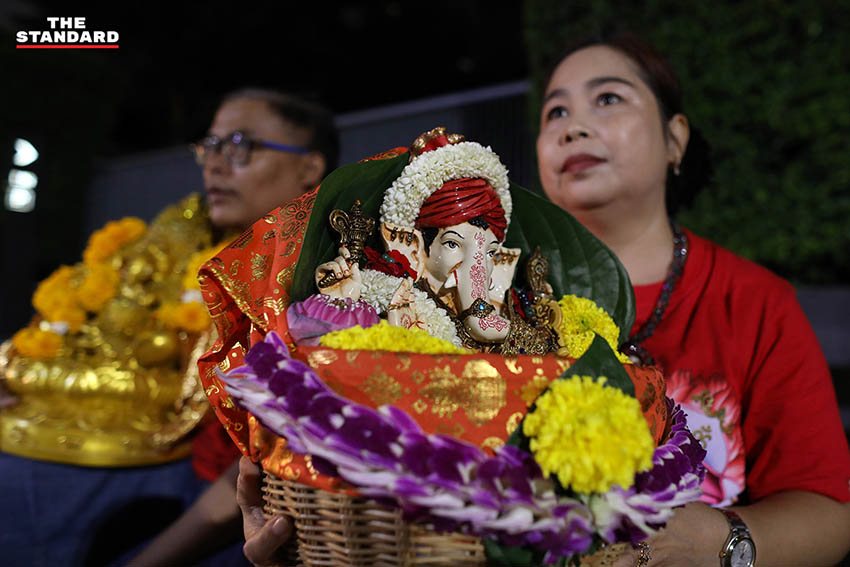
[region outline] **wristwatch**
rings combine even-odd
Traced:
[[[755,565],[756,553],[756,548],[750,534],[749,530],[738,514],[730,510],[719,508],[717,509],[724,514],[730,527],[730,532],[719,555],[721,567],[752,567]]]

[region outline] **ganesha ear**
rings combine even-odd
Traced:
[[[381,223],[381,235],[387,251],[396,251],[406,257],[411,267],[417,275],[422,275],[425,263],[424,246],[423,238],[420,230],[402,228],[386,223]]]

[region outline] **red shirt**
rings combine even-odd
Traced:
[[[667,393],[687,410],[690,428],[708,452],[704,500],[713,504],[730,505],[745,489],[751,502],[773,493],[795,489],[821,493],[842,502],[850,501],[850,455],[829,370],[815,335],[795,297],[795,291],[788,282],[714,244],[687,231],[690,248],[683,275],[675,287],[661,323],[643,345],[652,354],[668,379]],[[637,314],[634,330],[647,319],[660,293],[661,283],[635,287]]]
[[[192,462],[195,472],[199,478],[212,482],[216,480],[228,467],[232,462],[240,457],[241,453],[220,422],[216,419],[212,419],[199,427],[193,442]]]

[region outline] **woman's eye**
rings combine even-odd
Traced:
[[[619,103],[622,100],[620,96],[616,94],[612,93],[604,93],[597,96],[597,101],[598,105],[603,106]]]
[[[555,106],[548,111],[546,115],[547,122],[557,118],[564,117],[568,115],[567,109],[562,106]]]

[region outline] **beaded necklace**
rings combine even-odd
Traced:
[[[651,354],[640,344],[651,336],[660,323],[669,304],[670,297],[683,271],[688,254],[689,248],[688,237],[675,220],[670,219],[670,223],[673,234],[674,251],[672,260],[658,298],[649,318],[640,328],[637,332],[630,336],[628,340],[621,345],[620,351],[632,358],[636,358],[643,365],[654,365],[655,361]]]

